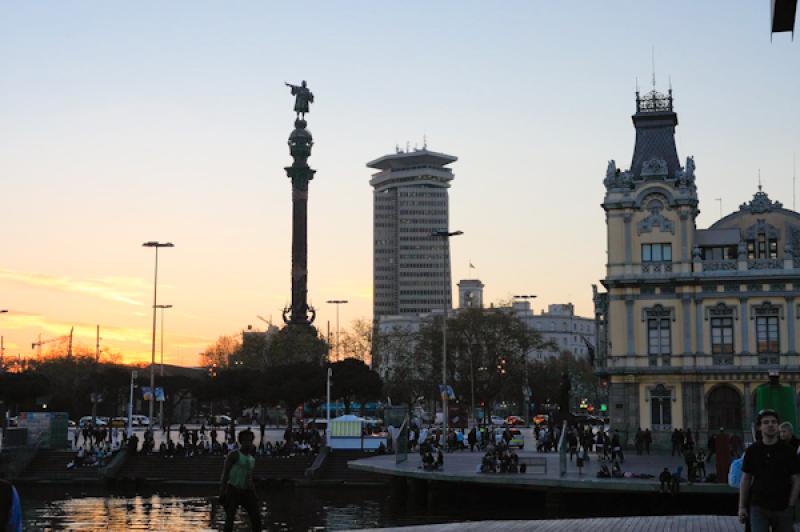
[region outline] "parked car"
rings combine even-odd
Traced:
[[[535,416],[534,416],[533,420],[534,424],[538,425],[549,422],[549,415],[545,414],[539,414]]]
[[[509,430],[511,434],[511,439],[509,443],[509,447],[515,447],[521,450],[524,448],[524,437],[522,433],[519,429],[513,428],[495,428],[495,441],[498,442],[503,439],[503,435],[505,430]]]
[[[232,421],[232,417],[225,415],[214,415],[209,418],[208,422],[210,425],[225,426],[230,425]]]
[[[115,417],[110,420],[110,426],[113,428],[123,428],[127,426],[127,418],[125,417]]]
[[[507,416],[505,420],[505,424],[510,426],[523,425],[525,424],[525,420],[520,417],[513,415],[509,415],[511,416]]]
[[[149,426],[150,424],[150,420],[148,416],[142,415],[135,415],[135,413],[132,417],[132,424],[135,426]]]
[[[505,423],[505,419],[499,416],[493,415],[491,416],[490,417],[490,422],[492,425],[499,426],[503,426]]]
[[[91,424],[92,424],[92,416],[84,416],[79,419],[78,424],[79,428],[83,428]],[[95,419],[94,427],[104,427],[108,425],[108,418],[105,418],[98,416]]]

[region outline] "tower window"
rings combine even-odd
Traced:
[[[671,243],[657,243],[655,244],[642,244],[642,262],[671,262],[672,260]]]

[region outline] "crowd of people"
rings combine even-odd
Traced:
[[[490,444],[487,449],[477,470],[482,473],[525,473],[527,467],[525,463],[520,464],[519,456],[513,449],[509,447],[505,439],[501,439],[495,444]]]
[[[74,431],[72,444],[75,454],[73,458],[67,465],[68,469],[87,467],[104,467],[110,459],[124,444],[124,433],[118,428],[94,427],[91,423],[83,427]]]

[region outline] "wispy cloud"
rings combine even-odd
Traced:
[[[74,328],[73,344],[76,349],[80,346],[94,346],[96,325],[78,322],[68,322],[51,319],[43,315],[14,311],[15,312],[3,315],[3,330],[24,330],[28,329],[32,331],[31,343],[36,341],[40,332],[43,339],[52,339],[65,336]],[[101,325],[100,331],[101,339],[101,346],[120,353],[125,362],[142,361],[149,359],[152,336],[152,331],[148,328],[133,328],[108,325]],[[193,362],[195,356],[214,340],[204,337],[177,333],[167,335],[167,350],[170,355],[176,350],[187,354],[185,358]],[[10,350],[17,350],[22,353],[31,352],[30,344],[18,345],[8,342],[5,347]]]
[[[21,272],[0,268],[0,280],[5,280],[22,284],[67,292],[82,294],[101,299],[131,305],[145,305],[139,298],[144,294],[145,284],[143,280],[137,278],[117,277],[116,276],[90,279],[73,279],[69,277],[37,273]]]

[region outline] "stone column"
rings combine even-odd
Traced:
[[[696,317],[695,315],[696,331],[696,353],[700,355],[704,354],[704,338],[703,334],[704,324],[704,319],[702,305],[702,300],[698,299],[695,302],[695,309]]]
[[[742,297],[740,300],[740,312],[741,334],[742,341],[741,354],[750,354],[749,331],[749,318],[747,310],[747,298]]]
[[[682,304],[683,324],[683,331],[684,355],[688,355],[692,353],[691,342],[691,294],[682,294],[681,298]],[[684,364],[686,363],[687,357],[684,357]]]
[[[794,306],[794,296],[786,296],[786,309],[787,331],[788,340],[787,345],[787,353],[792,354],[792,355],[796,353],[795,327]]]
[[[632,296],[626,296],[625,305],[626,303],[626,312],[627,346],[627,355],[632,356],[635,354],[634,319],[633,311],[634,309],[634,301]]]
[[[745,437],[745,441],[749,441],[752,436],[747,436],[751,434],[751,429],[754,419],[753,386],[748,378],[744,383],[744,392],[743,427],[742,427]]]
[[[632,268],[632,236],[631,221],[633,216],[631,212],[626,212],[623,214],[624,228],[624,238],[625,260],[625,274],[628,275],[634,273]]]

